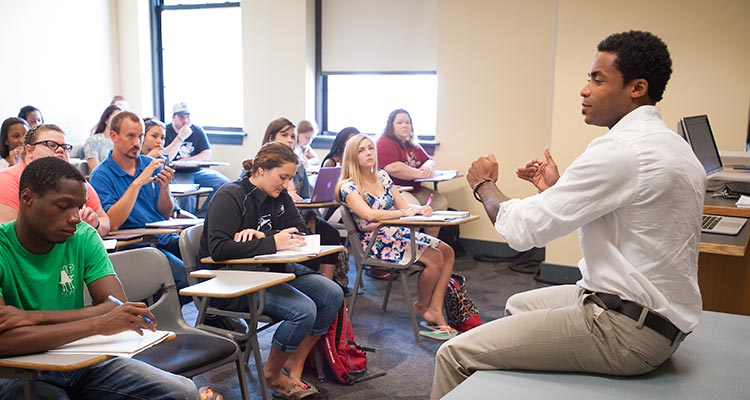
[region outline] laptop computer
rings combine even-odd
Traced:
[[[707,233],[729,235],[737,235],[745,225],[747,219],[744,218],[721,216],[703,214],[702,232]]]
[[[301,200],[300,203],[315,203],[330,202],[335,200],[335,189],[341,175],[341,167],[324,167],[319,170],[315,184],[310,198]]]

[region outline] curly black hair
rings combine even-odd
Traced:
[[[611,35],[599,43],[597,48],[599,52],[610,52],[616,54],[615,67],[622,73],[624,85],[639,77],[648,81],[648,96],[652,101],[657,102],[661,100],[666,86],[672,72],[672,63],[667,46],[660,38],[648,32],[630,31]]]
[[[44,157],[35,160],[29,164],[24,170],[20,178],[19,187],[19,195],[27,187],[31,189],[36,196],[42,196],[51,190],[60,191],[60,180],[65,179],[72,180],[84,183],[85,179],[79,170],[68,162],[57,157]]]

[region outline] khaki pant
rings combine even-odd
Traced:
[[[636,375],[646,373],[656,368],[669,358],[679,345],[647,327],[637,328],[637,322],[618,312],[607,310],[605,304],[597,304],[598,298],[592,297],[575,284],[543,288],[516,294],[509,299],[506,306],[506,317],[485,324],[462,334],[442,345],[436,356],[436,366],[431,399],[439,399],[477,370],[523,370],[588,372],[615,375]]]

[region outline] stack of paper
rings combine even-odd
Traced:
[[[174,332],[158,330],[154,332],[147,330],[143,330],[143,336],[133,331],[126,331],[113,335],[94,335],[60,346],[54,349],[49,350],[50,353],[83,354],[102,354],[127,357],[131,357],[138,353],[159,343],[174,335]]]
[[[433,211],[433,215],[429,216],[417,215],[413,216],[401,217],[400,220],[403,221],[421,221],[425,222],[436,221],[450,221],[454,220],[468,217],[470,215],[468,211]]]
[[[736,207],[741,208],[750,208],[750,196],[742,195],[736,203]]]
[[[305,245],[294,250],[282,250],[272,254],[260,255],[254,257],[254,259],[261,260],[281,259],[290,258],[295,258],[305,256],[314,256],[320,253],[321,249],[320,240],[320,234],[310,235],[305,236]]]

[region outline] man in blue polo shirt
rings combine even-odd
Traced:
[[[207,136],[201,127],[190,123],[190,112],[186,103],[180,102],[173,106],[172,123],[167,125],[165,142],[167,151],[174,160],[197,161],[210,161],[212,157],[212,151]],[[217,171],[209,168],[197,168],[188,170],[181,170],[175,174],[174,183],[196,183],[203,187],[210,187],[214,189],[199,210],[195,208],[195,198],[190,196],[180,199],[180,207],[200,217],[204,217],[214,193],[224,184],[230,181],[224,175]],[[175,152],[174,147],[179,147]]]
[[[144,134],[144,125],[140,117],[131,112],[125,111],[114,116],[111,125],[110,137],[115,145],[108,157],[90,174],[90,183],[97,190],[103,207],[111,220],[111,230],[138,228],[144,228],[147,223],[161,221],[169,218],[174,208],[173,200],[169,191],[169,184],[173,176],[173,170],[165,165],[165,160],[161,158],[154,159],[141,154],[141,147]],[[179,237],[176,233],[166,235],[157,235],[157,248],[163,252],[169,261],[178,290],[187,286],[187,275],[179,252]],[[191,298],[180,296],[181,304],[188,303]]]

